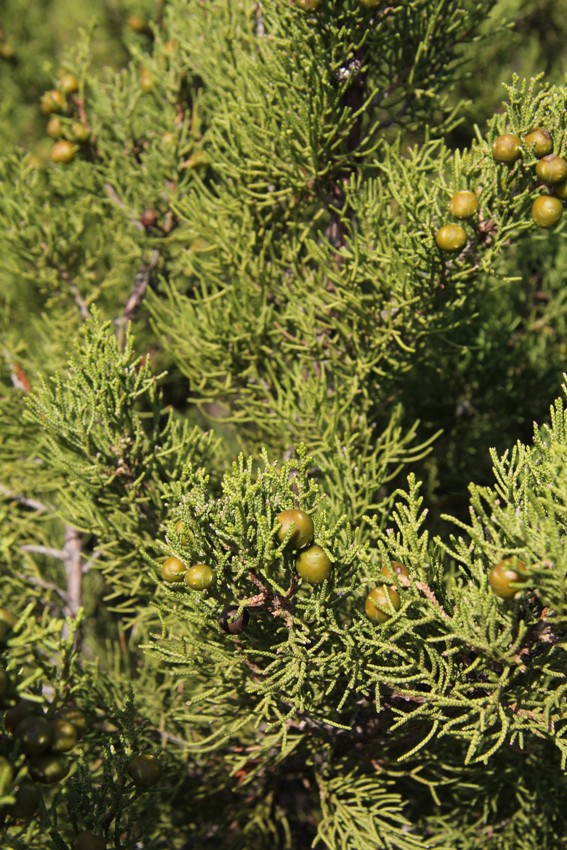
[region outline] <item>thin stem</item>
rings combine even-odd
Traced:
[[[62,549],[57,549],[50,547],[37,544],[24,544],[19,547],[20,551],[43,555],[63,561],[65,560],[65,551]]]
[[[82,579],[81,550],[81,535],[76,529],[66,524],[65,529],[64,561],[66,572],[67,581],[68,611],[75,618],[82,603]]]
[[[160,253],[156,248],[152,253],[148,262],[141,265],[136,276],[133,288],[126,302],[122,316],[115,320],[115,324],[118,340],[121,345],[124,345],[125,339],[125,329],[130,321],[132,321],[145,295],[146,291],[151,279],[151,274],[158,263],[160,258]]]
[[[0,484],[0,495],[4,496],[15,501],[24,506],[40,512],[44,512],[52,509],[51,507],[37,500],[24,496],[25,495],[15,493],[5,486]]]

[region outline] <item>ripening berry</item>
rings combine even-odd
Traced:
[[[304,10],[309,11],[313,11],[317,9],[321,4],[323,0],[294,0],[296,6]]]
[[[277,531],[277,537],[280,543],[283,543],[289,531],[293,528],[288,541],[288,546],[292,549],[297,551],[312,542],[314,535],[314,526],[312,518],[305,511],[290,509],[282,511],[278,514],[277,519],[279,523],[279,527]]]
[[[444,252],[455,253],[460,251],[465,245],[467,241],[467,236],[465,231],[460,225],[452,224],[448,224],[441,227],[437,232],[435,236],[435,240],[438,247]]]
[[[540,159],[535,167],[536,174],[540,180],[547,184],[552,185],[561,183],[567,179],[567,161],[561,157],[554,154],[550,154]]]
[[[407,578],[410,574],[410,570],[406,566],[399,562],[392,562],[388,564],[384,564],[381,568],[381,574],[388,578],[392,578],[402,576]]]
[[[323,549],[319,545],[314,545],[300,552],[296,560],[296,570],[300,577],[312,584],[319,584],[327,579],[331,571],[331,561]]]
[[[70,130],[73,140],[81,144],[84,144],[90,140],[92,131],[89,125],[83,122],[73,122]]]
[[[512,599],[522,592],[521,586],[526,580],[526,566],[521,562],[516,557],[505,559],[497,564],[491,571],[489,575],[489,583],[494,594],[503,599]]]
[[[129,16],[126,23],[129,28],[133,31],[138,33],[142,33],[147,31],[148,27],[146,21],[139,15],[134,14]]]
[[[518,160],[521,155],[521,142],[519,138],[512,134],[502,134],[495,138],[492,147],[493,156],[496,161],[511,164]]]
[[[75,706],[68,705],[62,707],[56,711],[54,717],[62,719],[72,724],[76,731],[79,738],[87,731],[88,724],[86,714]]]
[[[27,782],[23,782],[15,793],[15,802],[10,811],[12,817],[16,820],[28,821],[32,819],[38,808],[41,801],[41,791],[35,784]]]
[[[554,196],[562,200],[567,200],[567,179],[561,183],[557,184],[553,186],[553,190]]]
[[[49,120],[46,127],[46,134],[52,138],[60,138],[63,134],[63,126],[61,120],[56,116],[52,116]]]
[[[57,754],[44,753],[34,756],[30,760],[30,773],[33,779],[44,784],[51,784],[59,782],[68,775],[70,766],[66,758]]]
[[[0,45],[0,57],[8,61],[13,60],[16,55],[16,51],[13,45],[9,43],[4,43]]]
[[[180,582],[184,580],[187,567],[177,558],[172,556],[167,558],[162,564],[161,575],[165,582],[171,583]]]
[[[137,788],[144,790],[157,784],[161,775],[161,765],[157,758],[150,754],[138,755],[131,759],[126,768],[128,774]]]
[[[140,81],[140,87],[144,93],[148,93],[152,91],[154,87],[154,77],[148,69],[142,68],[140,71],[139,79]]]
[[[67,752],[73,749],[79,740],[79,734],[77,728],[69,721],[61,717],[53,717],[50,723],[52,736],[51,738],[50,749],[55,752]]]
[[[43,113],[47,114],[56,112],[57,113],[62,112],[65,108],[65,99],[63,93],[56,89],[45,91],[40,100],[40,108]]]
[[[52,730],[49,722],[44,716],[30,716],[21,720],[17,725],[14,732],[15,737],[19,740],[23,751],[29,755],[37,755],[44,752],[49,748],[52,738]]]
[[[449,206],[450,211],[453,216],[460,219],[467,219],[473,217],[478,208],[478,197],[474,192],[466,190],[458,192],[451,198]]]
[[[157,214],[155,210],[151,208],[147,208],[140,214],[140,222],[144,228],[148,229],[153,227],[156,225],[158,218]]]
[[[374,623],[384,623],[392,617],[392,609],[395,611],[399,610],[401,602],[399,592],[395,587],[382,585],[370,591],[365,600],[365,612],[367,617]]]
[[[241,633],[246,627],[249,621],[249,612],[245,609],[238,615],[238,607],[230,605],[224,608],[218,620],[219,627],[226,633],[236,635]]]
[[[41,715],[41,706],[38,704],[29,700],[21,699],[11,708],[4,714],[4,722],[6,730],[12,735],[21,721],[28,717]]]
[[[83,831],[76,836],[73,845],[73,850],[106,850],[107,844],[104,838],[89,831]]]
[[[66,73],[57,81],[57,86],[65,95],[69,95],[77,92],[79,87],[79,83],[77,78],[74,74]]]
[[[563,211],[563,204],[559,198],[548,195],[543,195],[536,198],[532,206],[532,217],[536,225],[543,228],[551,228],[561,219]]]
[[[193,540],[193,534],[191,531],[184,528],[184,523],[182,519],[179,519],[176,523],[175,527],[176,531],[179,536],[179,541],[182,546],[189,546],[191,541]]]
[[[208,589],[214,581],[215,577],[215,571],[209,566],[205,564],[197,564],[190,567],[186,572],[185,577],[185,581],[188,586],[195,590],[200,591]]]
[[[52,161],[56,163],[63,164],[69,163],[74,159],[78,150],[78,146],[66,140],[60,140],[53,145],[50,156]]]
[[[553,150],[553,143],[550,131],[543,127],[539,127],[530,131],[524,138],[524,142],[532,151],[535,156],[539,158],[551,154]]]

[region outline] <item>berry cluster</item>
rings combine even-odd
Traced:
[[[530,131],[523,139],[523,145],[530,150],[538,160],[535,166],[535,175],[548,190],[546,194],[537,196],[532,205],[532,217],[536,225],[543,228],[550,228],[559,222],[563,213],[563,201],[567,199],[567,162],[564,158],[553,153],[553,141],[549,130],[543,127],[539,127]],[[502,134],[494,140],[492,148],[493,156],[496,161],[511,165],[522,157],[522,140],[513,134]]]
[[[462,226],[457,224],[452,223],[442,226],[436,233],[435,240],[438,247],[445,252],[454,253],[459,252],[465,245],[467,241],[467,236],[466,232]],[[464,190],[456,193],[450,200],[449,208],[452,215],[460,220],[464,220],[472,218],[476,214],[478,207],[478,196],[473,192],[468,190]]]
[[[300,510],[290,509],[281,512],[277,518],[279,524],[277,532],[277,537],[280,543],[285,543],[288,548],[299,553],[295,561],[296,570],[299,576],[312,584],[320,584],[328,577],[331,571],[331,562],[324,550],[319,545],[312,545],[314,537],[314,526],[312,518],[306,513]]]
[[[86,728],[86,717],[78,708],[68,705],[55,710],[44,711],[41,705],[30,700],[19,698],[16,687],[4,668],[0,666],[0,703],[8,708],[4,714],[4,735],[0,738],[3,753],[0,757],[0,785],[3,792],[10,791],[15,796],[15,803],[3,814],[15,820],[30,821],[38,810],[42,797],[40,786],[58,783],[67,776],[70,766],[65,754],[73,749]],[[13,791],[14,765],[20,754],[24,755],[28,773],[33,782],[28,781],[20,782]],[[0,639],[4,639],[17,622],[17,617],[6,609],[0,607]]]
[[[563,211],[563,201],[567,200],[567,160],[553,153],[553,141],[549,130],[543,127],[539,127],[532,130],[524,136],[523,141],[517,136],[512,134],[504,134],[497,136],[492,145],[492,152],[495,161],[509,165],[516,163],[522,156],[523,149],[527,148],[538,160],[535,167],[536,177],[548,188],[548,193],[539,196],[534,200],[531,211],[533,220],[538,227],[551,228],[560,221]],[[443,226],[437,230],[435,237],[436,244],[443,252],[456,253],[463,249],[467,241],[466,230],[459,224],[451,223]],[[456,193],[450,200],[449,209],[452,216],[460,220],[472,219],[478,210],[478,195],[468,189]]]
[[[56,140],[51,151],[51,158],[53,162],[61,164],[69,163],[75,158],[81,147],[87,144],[91,138],[91,129],[84,119],[81,103],[77,96],[79,88],[79,81],[75,75],[66,72],[57,82],[56,88],[46,91],[42,96],[40,102],[40,108],[43,113],[50,116],[46,129],[47,135]]]
[[[69,761],[63,754],[73,749],[86,727],[86,718],[82,712],[71,706],[63,707],[50,716],[36,703],[22,699],[4,714],[5,729],[13,741],[12,750],[15,757],[20,752],[24,752],[30,777],[41,785],[49,785],[58,783],[66,777],[70,768]],[[16,802],[10,811],[12,818],[28,820],[33,817],[41,801],[41,792],[37,784],[26,782],[20,784],[15,793]],[[13,778],[13,770],[10,760],[3,758],[10,766],[10,779]]]
[[[0,705],[6,709],[3,716],[3,729],[0,733],[0,795],[8,794],[14,797],[14,804],[0,808],[0,824],[21,822],[28,823],[38,815],[43,797],[42,786],[53,786],[63,781],[69,773],[71,766],[68,756],[89,728],[86,714],[76,706],[69,704],[58,707],[52,704],[44,708],[40,703],[21,697],[16,682],[12,681],[4,667],[0,665]],[[126,765],[126,772],[137,789],[143,791],[157,784],[161,775],[161,766],[155,755],[139,754],[130,758]],[[73,850],[106,850],[107,844],[105,838],[90,831],[82,831],[74,838]],[[19,619],[13,613],[0,607],[0,643],[8,635]]]
[[[332,564],[327,554],[320,546],[313,544],[314,534],[314,526],[312,518],[304,510],[288,509],[279,513],[277,518],[278,524],[276,535],[278,540],[287,549],[297,553],[295,564],[297,574],[311,584],[319,584],[329,577]],[[186,567],[180,559],[171,555],[162,563],[161,572],[162,579],[169,583],[185,582],[192,590],[201,591],[207,590],[215,580],[215,570],[207,564],[199,563]],[[230,604],[222,612],[218,620],[219,626],[225,633],[238,634],[243,631],[249,620],[248,612]],[[187,545],[188,541],[187,533],[183,528],[183,523],[180,519],[175,526],[182,545]]]
[[[503,560],[493,567],[488,576],[489,584],[493,593],[501,599],[510,600],[518,599],[524,590],[528,575],[527,567],[515,557]],[[381,624],[389,620],[394,613],[399,610],[401,604],[399,587],[391,585],[383,585],[375,588],[368,593],[365,603],[365,613],[372,622]],[[398,585],[407,586],[410,572],[406,566],[398,562],[393,562],[382,566],[381,572],[386,578],[395,580]]]
[[[298,576],[311,584],[321,584],[329,577],[332,567],[331,560],[321,546],[313,543],[315,531],[313,520],[309,514],[299,509],[288,509],[278,513],[276,534],[277,540],[286,550],[296,553],[295,568]],[[384,623],[401,607],[399,587],[408,585],[409,569],[399,562],[393,562],[382,567],[381,572],[384,577],[396,583],[376,587],[368,593],[365,604],[365,614],[373,623]],[[204,564],[197,564],[188,568],[176,557],[172,556],[163,561],[161,573],[164,580],[173,583],[185,581],[192,589],[202,591],[211,586],[215,576],[214,569]],[[230,604],[221,613],[218,622],[221,629],[230,634],[240,634],[245,628],[249,619],[249,612]],[[175,526],[182,544],[187,546],[188,538],[181,519]]]
[[[163,562],[161,572],[162,578],[169,583],[175,583],[184,581],[192,590],[203,591],[209,588],[215,580],[215,573],[214,569],[203,563],[198,563],[188,568],[176,556],[170,556]]]

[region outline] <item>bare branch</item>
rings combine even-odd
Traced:
[[[115,320],[115,325],[119,342],[123,344],[124,338],[124,330],[128,323],[133,320],[134,316],[142,301],[151,279],[151,275],[160,258],[160,252],[156,248],[152,253],[148,262],[142,264],[136,276],[133,288],[126,302],[122,316]]]
[[[157,264],[160,256],[158,249],[153,251],[149,261],[147,264],[142,265],[136,277],[133,289],[126,303],[124,311],[123,320],[125,322],[131,321],[143,298],[151,277],[151,273]]]
[[[87,573],[91,568],[94,563],[102,554],[102,550],[96,550],[92,555],[90,559],[82,566],[82,571],[83,575]]]
[[[86,303],[82,297],[77,286],[70,279],[62,278],[66,281],[69,289],[72,294],[79,309],[82,318],[85,319],[90,318],[90,314]]]
[[[118,194],[115,189],[110,183],[106,183],[104,186],[106,192],[110,199],[114,204],[122,209],[127,209],[127,207]],[[138,228],[143,230],[143,226],[138,221]]]
[[[449,620],[449,616],[440,604],[432,590],[425,582],[419,582],[415,582],[415,587],[421,591],[436,608],[442,617]],[[400,576],[400,584],[402,581],[403,576]],[[407,580],[402,583],[406,584],[407,584]]]
[[[74,618],[82,604],[82,576],[81,553],[81,534],[73,527],[66,525],[65,530],[64,561],[66,570],[67,580],[68,611]]]
[[[63,590],[53,583],[46,581],[34,576],[27,576],[26,579],[30,584],[55,592],[67,605],[67,595]]]
[[[0,484],[0,495],[4,496],[17,502],[23,505],[39,512],[44,512],[54,509],[50,506],[46,505],[34,499],[26,497],[20,494],[15,493],[5,486]]]
[[[265,37],[265,28],[264,21],[262,13],[262,2],[256,2],[254,12],[255,10],[256,22],[255,29],[255,33],[258,38],[262,38]]]
[[[62,279],[67,286],[73,297],[79,309],[82,318],[86,319],[90,317],[89,310],[77,286],[71,278],[68,271],[63,266],[58,266],[57,269]]]
[[[19,547],[20,551],[43,555],[63,561],[65,560],[65,551],[62,549],[57,549],[37,544],[24,544]]]
[[[66,575],[67,591],[65,592],[53,585],[34,577],[29,578],[30,582],[53,590],[58,593],[65,602],[66,613],[75,619],[82,603],[82,582],[83,568],[81,562],[81,533],[71,526],[65,525],[65,542],[63,550],[37,544],[24,544],[19,547],[20,551],[43,555],[62,561],[65,567]],[[68,631],[65,627],[64,633]]]

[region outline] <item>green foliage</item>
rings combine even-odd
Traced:
[[[205,464],[216,448],[212,435],[175,418],[172,411],[164,415],[155,377],[147,360],[133,356],[133,338],[128,334],[121,349],[108,325],[95,320],[84,325],[75,358],[70,361],[65,383],[58,374],[49,383],[43,382],[30,403],[29,417],[41,430],[36,460],[48,464],[49,475],[55,474],[66,484],[58,490],[56,510],[68,525],[92,536],[108,584],[117,592],[128,590],[122,609],[131,611],[136,601],[137,587],[142,595],[149,595],[152,584],[140,570],[139,557],[157,534],[171,482],[184,481],[188,466]]]

